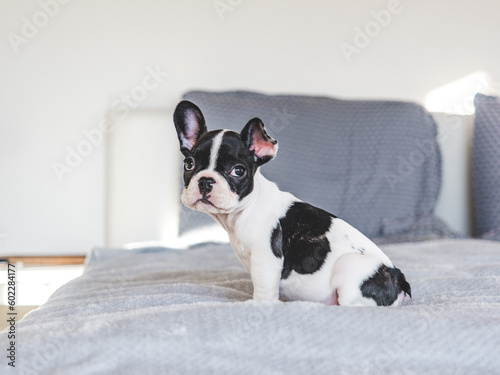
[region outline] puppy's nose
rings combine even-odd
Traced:
[[[215,185],[215,181],[213,178],[205,177],[201,177],[199,180],[198,185],[199,183],[199,189],[201,193],[206,194],[210,193],[212,191],[212,187],[214,183]]]

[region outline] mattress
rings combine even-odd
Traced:
[[[44,305],[29,314],[17,324],[16,369],[19,374],[332,374],[500,374],[500,243],[466,239],[445,239],[422,242],[382,245],[383,249],[397,267],[401,268],[411,284],[413,297],[399,307],[341,307],[309,302],[253,302],[251,279],[228,244],[204,243],[185,250],[158,248],[143,248],[131,250],[95,248],[89,256],[84,274],[60,288]],[[0,343],[8,344],[7,331],[0,333]],[[5,355],[1,365],[8,367]]]

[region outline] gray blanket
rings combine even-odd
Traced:
[[[18,336],[16,369],[9,368],[4,354],[0,366],[2,374],[252,374],[491,374],[500,374],[500,243],[475,240],[439,240],[427,242],[387,245],[382,248],[405,273],[412,286],[413,298],[400,307],[338,307],[306,302],[259,303],[251,300],[252,288],[248,273],[241,266],[228,245],[207,244],[184,251],[164,249],[116,250],[94,249],[82,276],[59,289],[45,305],[29,314],[17,324]],[[1,347],[6,347],[8,341],[5,331],[0,334]]]

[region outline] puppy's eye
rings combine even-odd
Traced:
[[[230,175],[234,177],[242,177],[246,174],[246,170],[245,167],[241,166],[242,165],[237,165],[231,170]]]
[[[189,157],[184,160],[184,168],[186,171],[190,171],[194,170],[195,166],[195,162],[193,158],[191,157]]]

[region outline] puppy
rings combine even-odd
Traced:
[[[357,230],[339,218],[321,209],[301,201],[288,192],[280,191],[275,183],[269,181],[260,172],[260,167],[274,158],[278,149],[278,143],[268,135],[262,121],[257,118],[250,120],[240,133],[228,130],[208,131],[201,110],[194,104],[188,101],[181,101],[174,111],[174,122],[184,160],[184,189],[182,195],[182,203],[189,208],[209,214],[227,231],[232,247],[241,262],[251,275],[254,299],[276,301],[280,298],[291,301],[297,300],[314,301],[332,305],[355,306],[381,306],[400,305],[408,294],[411,298],[411,289],[403,274],[374,243]]]

